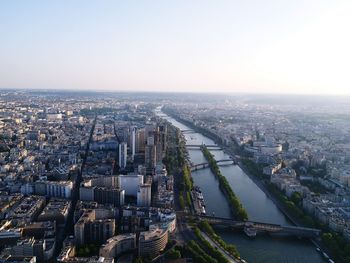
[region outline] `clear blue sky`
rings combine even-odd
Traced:
[[[227,92],[350,94],[350,28],[350,1],[325,0],[225,1],[180,1],[151,0],[147,1],[92,1],[86,0],[34,1],[0,0],[0,88],[23,88],[113,90],[186,91]]]

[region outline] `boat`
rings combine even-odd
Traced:
[[[197,196],[199,200],[204,200],[204,198],[202,194],[200,193],[198,193]]]
[[[249,237],[255,237],[257,233],[256,229],[252,227],[244,227],[244,233]]]

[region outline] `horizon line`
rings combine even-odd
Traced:
[[[74,92],[103,93],[151,93],[174,94],[200,94],[231,95],[264,95],[287,96],[321,96],[319,97],[327,96],[331,96],[336,97],[343,96],[350,97],[350,93],[340,93],[336,94],[332,93],[286,93],[280,92],[282,93],[262,92],[254,92],[232,91],[170,91],[166,90],[162,91],[158,90],[135,90],[137,89],[129,90],[125,90],[121,89],[117,90],[107,89],[102,89],[96,90],[84,88],[33,88],[30,87],[26,88],[4,87],[0,87],[0,91],[4,90],[17,91],[36,91],[55,92],[59,91],[64,92]]]

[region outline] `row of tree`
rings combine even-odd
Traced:
[[[222,191],[227,199],[231,209],[231,211],[236,219],[239,220],[246,220],[248,219],[248,215],[246,211],[240,201],[231,188],[226,178],[222,175],[218,165],[214,157],[210,152],[206,146],[202,146],[202,151],[209,164],[211,170],[215,175],[217,178],[219,182],[219,186]]]

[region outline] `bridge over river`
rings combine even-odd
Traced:
[[[200,220],[205,220],[209,223],[213,225],[225,226],[239,229],[243,229],[246,234],[250,236],[254,236],[258,233],[280,234],[297,236],[298,237],[315,238],[320,236],[322,230],[311,228],[302,227],[294,226],[284,226],[282,225],[250,221],[236,221],[232,219],[210,216],[201,215],[196,218]]]
[[[192,164],[190,168],[191,168],[191,172],[194,171],[201,170],[199,169],[204,169],[209,167],[209,163],[208,162],[204,162],[202,163],[196,164]],[[224,159],[220,160],[216,160],[216,163],[221,166],[225,165],[229,165],[236,164],[236,161],[235,161],[231,159]]]
[[[204,145],[196,144],[186,144],[186,148],[191,149],[196,149],[200,150],[203,146]],[[214,144],[212,145],[205,145],[206,147],[207,148],[212,151],[213,150],[221,150],[223,149],[219,146]]]

